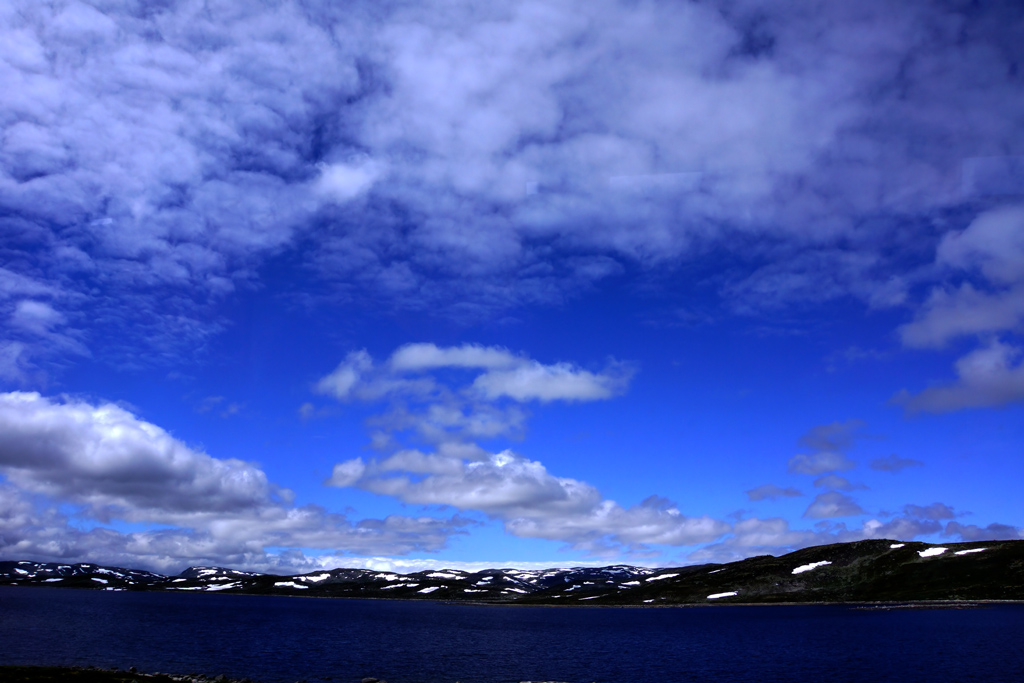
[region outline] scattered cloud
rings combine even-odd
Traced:
[[[860,420],[852,419],[845,422],[835,422],[823,425],[819,425],[812,428],[799,439],[800,444],[818,451],[835,451],[844,452],[852,446],[857,434],[866,424]]]
[[[385,362],[377,364],[365,350],[350,352],[335,370],[314,384],[314,392],[344,401],[390,402],[390,410],[374,419],[383,443],[391,445],[390,433],[411,430],[434,444],[516,435],[521,432],[527,416],[524,404],[556,401],[582,402],[608,399],[625,392],[634,372],[631,364],[610,360],[602,371],[590,371],[565,362],[544,364],[503,348],[466,344],[455,347],[439,347],[427,342],[401,346]],[[439,376],[446,371],[453,371],[455,376]]]
[[[224,396],[210,396],[203,399],[195,408],[195,412],[202,414],[209,413],[213,413],[222,418],[230,417],[241,413],[245,406],[241,403],[226,400]]]
[[[854,469],[857,465],[844,454],[853,444],[864,424],[861,420],[852,419],[845,422],[835,422],[813,427],[799,439],[799,443],[813,451],[809,454],[796,454],[787,461],[787,468],[790,473],[817,476],[825,474]]]
[[[505,370],[529,364],[529,359],[516,355],[501,347],[486,347],[475,344],[466,344],[456,347],[440,347],[431,343],[410,343],[402,346],[390,356],[389,365],[397,371],[415,371],[432,370],[440,368],[455,368],[493,370]]]
[[[948,522],[943,534],[952,537],[959,537],[962,542],[993,540],[1013,540],[1024,539],[1024,530],[1009,525],[998,523],[992,523],[985,527],[980,527],[976,525],[964,525],[957,522]]]
[[[977,288],[968,281],[954,289],[936,288],[923,306],[915,320],[900,327],[899,332],[904,346],[915,348],[941,348],[951,339],[967,335],[982,335],[1020,329],[1024,318],[1024,285],[991,293]]]
[[[749,501],[774,500],[786,497],[799,497],[804,495],[800,491],[792,487],[782,488],[773,484],[765,484],[746,491]]]
[[[813,481],[813,485],[818,488],[823,488],[843,491],[862,490],[868,488],[864,485],[859,483],[853,483],[841,476],[834,474],[828,474]]]
[[[344,487],[353,486],[411,504],[449,506],[468,511],[478,511],[504,522],[506,530],[514,535],[563,541],[579,549],[598,551],[610,546],[637,546],[651,544],[686,545],[712,540],[728,530],[728,524],[709,518],[687,518],[671,502],[654,497],[628,509],[603,498],[597,489],[581,481],[551,475],[541,463],[528,460],[510,451],[490,455],[484,460],[465,461],[457,458],[406,450],[380,461],[350,460],[335,466],[329,485]]]
[[[906,516],[898,516],[884,523],[878,520],[872,519],[864,524],[864,538],[885,538],[897,540],[913,540],[918,537],[939,533],[943,527],[937,521]]]
[[[998,407],[1024,400],[1024,364],[1019,360],[1022,354],[1022,348],[993,339],[988,345],[973,351],[958,360],[954,365],[959,379],[955,383],[930,387],[914,395],[904,389],[890,400],[911,413],[921,412],[943,413],[972,408]]]
[[[816,475],[843,470],[849,470],[855,468],[856,464],[850,460],[842,453],[834,451],[823,451],[811,454],[797,454],[788,460],[788,471],[795,474]]]
[[[869,467],[874,470],[893,473],[896,473],[908,468],[924,466],[924,463],[918,460],[910,458],[903,458],[892,454],[884,458],[875,459],[870,462]]]
[[[448,507],[478,512],[503,522],[507,531],[516,536],[557,540],[589,553],[644,552],[648,544],[685,545],[713,540],[729,530],[729,524],[707,517],[687,517],[671,502],[654,496],[628,509],[603,497],[595,487],[575,479],[551,475],[543,465],[507,449],[493,454],[476,444],[477,439],[512,435],[520,429],[527,415],[518,404],[532,402],[606,400],[624,391],[633,373],[628,365],[612,361],[600,372],[591,372],[565,362],[547,365],[501,348],[467,344],[451,348],[422,343],[402,346],[378,366],[365,351],[351,353],[332,373],[319,381],[313,389],[342,400],[389,401],[387,412],[369,421],[377,429],[373,445],[383,455],[367,460],[358,457],[336,464],[326,484],[337,487],[355,487],[415,505]],[[409,430],[436,446],[432,452],[402,446],[401,433]]]
[[[490,399],[507,396],[521,402],[532,400],[547,402],[555,400],[572,401],[590,401],[610,398],[622,392],[631,378],[632,371],[621,364],[611,366],[603,373],[597,374],[575,368],[569,364],[561,363],[547,366],[535,362],[509,370],[491,370],[475,379],[472,385]]]
[[[926,506],[920,506],[911,504],[904,506],[904,511],[906,515],[913,518],[937,521],[945,519],[954,519],[957,515],[950,506],[939,502]]]
[[[828,491],[818,495],[804,513],[804,517],[815,519],[855,516],[865,514],[864,510],[850,497],[837,491]]]
[[[885,538],[897,540],[910,540],[940,532],[943,528],[938,522],[901,516],[883,522],[876,519],[869,519],[859,528],[850,529],[842,522],[821,521],[811,530],[792,529],[788,521],[782,518],[758,519],[746,519],[736,523],[732,533],[719,542],[708,545],[689,554],[687,560],[693,562],[728,562],[740,560],[756,555],[767,554],[779,555],[810,546],[850,542],[874,538]]]
[[[979,214],[964,231],[947,233],[937,247],[936,262],[959,269],[980,271],[991,283],[1006,285],[1024,281],[1024,204],[997,207]]]

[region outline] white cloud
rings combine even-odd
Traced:
[[[407,457],[397,461],[393,456],[380,465],[381,475],[364,477],[357,485],[378,494],[393,496],[404,502],[425,505],[448,505],[462,509],[478,510],[494,516],[511,517],[548,513],[570,514],[591,509],[600,501],[600,494],[592,487],[576,480],[551,476],[540,463],[527,460],[508,450],[491,456],[485,461],[462,463],[456,462],[445,472],[437,472],[415,478],[392,474],[400,465],[409,464]],[[423,468],[416,462],[412,474],[423,474]],[[348,469],[356,471],[354,462]]]
[[[33,393],[0,394],[0,467],[9,480],[25,489],[87,505],[97,514],[112,508],[135,520],[142,514],[152,521],[168,521],[192,515],[235,512],[269,505],[277,493],[260,469],[237,460],[220,460],[189,448],[156,426],[140,420],[122,408],[110,404],[95,406],[77,401],[55,402]]]
[[[685,545],[710,541],[729,530],[728,524],[706,517],[695,518],[683,516],[675,505],[658,498],[651,498],[636,506],[626,508],[603,498],[597,489],[576,479],[552,476],[541,463],[528,460],[510,451],[490,455],[486,459],[469,461],[412,451],[402,451],[382,461],[365,463],[360,458],[336,465],[330,485],[353,486],[411,504],[451,506],[466,511],[478,511],[504,522],[507,531],[518,536],[562,541],[591,552],[652,544]]]
[[[787,461],[788,472],[816,476],[855,468],[857,464],[846,457],[845,453],[853,444],[864,424],[861,420],[852,419],[845,422],[836,422],[814,426],[800,438],[799,443],[815,451],[809,454],[796,454]]]
[[[161,567],[176,563],[205,561],[267,567],[281,559],[266,548],[311,548],[350,553],[403,553],[439,550],[462,523],[459,519],[391,516],[354,522],[316,506],[291,506],[292,492],[273,485],[257,466],[234,459],[218,459],[191,448],[153,424],[141,420],[124,409],[110,404],[95,405],[71,399],[57,401],[30,392],[0,393],[0,472],[8,480],[3,489],[12,529],[0,535],[0,552],[28,557],[74,558]],[[26,494],[80,507],[84,516],[97,524],[117,519],[143,524],[171,525],[169,529],[124,534],[100,527],[85,533],[50,508],[38,510]]]
[[[992,523],[983,528],[976,525],[963,525],[957,522],[949,522],[943,532],[945,536],[959,537],[964,542],[984,540],[1013,540],[1024,539],[1024,528],[1019,528],[1009,525],[998,523]]]
[[[321,557],[322,568],[329,569],[337,567],[360,568],[406,574],[432,570],[451,569],[469,572],[476,572],[496,568],[526,570],[543,570],[555,568],[594,567],[606,566],[606,561],[598,560],[585,561],[575,560],[568,564],[563,559],[555,559],[548,561],[532,561],[526,562],[513,560],[471,561],[446,560],[427,558],[361,557],[347,557],[341,558]]]
[[[561,517],[549,516],[519,517],[506,522],[508,532],[518,536],[566,541],[574,547],[597,554],[621,555],[623,547],[637,546],[642,553],[643,547],[652,544],[682,546],[713,542],[731,529],[726,522],[706,516],[690,517],[683,515],[674,505],[666,507],[659,503],[643,502],[625,509],[611,501],[604,501],[586,514]]]
[[[474,369],[498,369],[518,366],[530,362],[525,357],[515,355],[502,347],[486,347],[475,344],[466,344],[456,347],[440,347],[431,343],[414,343],[404,345],[395,351],[389,359],[390,366],[398,371],[416,371],[447,367]]]
[[[521,402],[536,400],[547,402],[556,400],[571,401],[587,401],[608,399],[622,392],[628,384],[632,371],[621,366],[613,366],[600,375],[576,368],[569,364],[562,363],[547,365],[533,362],[510,370],[491,370],[473,380],[473,387],[491,399],[507,396]]]
[[[1019,329],[1024,321],[1024,287],[1020,286],[991,293],[980,291],[969,283],[964,283],[957,289],[951,291],[941,288],[935,289],[915,320],[900,327],[899,331],[903,345],[914,348],[940,348],[952,339],[967,335],[975,335]]]
[[[964,231],[945,235],[938,247],[936,257],[937,263],[964,269],[978,269],[990,281],[997,284],[1006,285],[1024,280],[1024,204],[998,207],[978,215]]]
[[[935,521],[945,519],[952,519],[957,516],[952,507],[940,502],[936,502],[927,506],[923,506],[911,504],[904,506],[904,511],[907,516],[918,519],[923,519]]]
[[[365,465],[361,458],[356,458],[335,465],[332,470],[332,475],[325,483],[328,485],[338,487],[347,487],[356,484],[362,477],[365,471]]]
[[[343,400],[348,399],[365,373],[369,372],[373,366],[372,359],[365,350],[350,352],[333,372],[320,379],[313,389],[320,394],[328,394],[338,399]]]
[[[820,475],[825,473],[852,469],[856,467],[855,463],[850,460],[842,453],[835,451],[821,451],[810,455],[804,454],[797,454],[788,460],[788,470],[793,473],[809,475]]]
[[[474,441],[514,435],[521,430],[527,414],[517,403],[532,402],[604,400],[624,391],[633,373],[628,365],[611,361],[603,372],[592,372],[568,363],[544,364],[503,348],[466,344],[450,348],[421,343],[402,346],[378,367],[365,352],[351,353],[336,370],[318,382],[316,390],[342,399],[387,400],[387,411],[367,421],[373,429],[372,446],[384,455],[366,460],[357,457],[337,464],[326,484],[338,487],[356,487],[409,504],[448,507],[479,512],[502,521],[510,534],[562,541],[582,550],[605,553],[624,548],[634,552],[649,544],[688,544],[713,539],[728,530],[728,524],[707,517],[687,518],[674,505],[655,497],[627,509],[603,497],[595,487],[576,479],[554,476],[540,463],[507,450],[491,454]],[[410,431],[434,445],[433,453],[402,446],[403,435]]]
[[[862,484],[851,482],[844,477],[834,474],[828,474],[815,480],[813,484],[815,487],[846,491],[862,489],[868,488]]]
[[[334,201],[342,203],[348,202],[365,194],[384,174],[384,168],[380,163],[367,159],[363,159],[348,163],[319,164],[320,175],[315,184],[316,191]]]
[[[22,329],[40,336],[44,336],[50,332],[52,327],[64,323],[66,319],[48,303],[34,300],[21,300],[17,305],[12,316],[12,324]]]
[[[808,14],[779,3],[625,5],[607,0],[546,4],[525,0],[483,6],[473,2],[353,3],[343,12],[325,0],[164,4],[141,13],[133,3],[55,4],[15,0],[5,4],[0,39],[1,114],[8,123],[0,149],[4,229],[31,236],[20,276],[45,272],[74,288],[109,321],[138,315],[174,287],[191,324],[210,329],[203,303],[252,278],[259,261],[293,247],[339,290],[471,317],[524,303],[560,301],[632,263],[642,268],[693,257],[711,244],[785,245],[783,264],[726,293],[734,297],[815,300],[852,294],[874,305],[894,305],[907,288],[892,266],[921,239],[904,239],[913,215],[931,215],[960,201],[960,162],[983,149],[1012,149],[1024,100],[1012,76],[1013,52],[988,49],[992,44],[1012,44],[1020,14],[1011,4],[990,4],[975,13],[927,2],[870,3],[853,16],[837,1]],[[1010,250],[989,223],[1004,220],[994,212],[945,245],[943,258],[960,265],[998,249],[1005,262],[981,267],[996,278],[1011,272]],[[158,340],[175,336],[166,318],[154,318]],[[888,88],[897,76],[907,87]]]
[[[851,497],[837,491],[828,491],[818,495],[804,513],[804,517],[816,519],[855,516],[866,513]]]
[[[912,540],[918,537],[938,533],[942,528],[938,521],[902,516],[891,519],[884,523],[873,518],[864,523],[861,534],[861,538],[883,538],[897,540]]]
[[[930,387],[914,395],[905,390],[893,397],[892,401],[903,406],[907,411],[942,413],[971,408],[997,407],[1024,400],[1024,364],[1018,360],[1024,352],[1018,347],[992,340],[988,345],[971,352],[957,361],[955,367],[958,379],[955,383]]]
[[[943,529],[938,522],[902,516],[884,522],[870,518],[858,528],[848,529],[844,523],[818,522],[813,530],[803,530],[791,529],[788,521],[781,518],[760,519],[752,518],[739,521],[734,525],[733,532],[720,542],[712,544],[691,553],[686,558],[692,562],[729,562],[765,554],[779,555],[810,546],[850,542],[874,538],[884,538],[909,541],[918,537],[937,533]]]
[[[236,518],[226,524],[205,529],[181,527],[125,533],[99,526],[84,531],[80,517],[73,523],[54,507],[39,505],[14,486],[0,482],[0,555],[44,562],[74,562],[85,561],[116,566],[144,568],[160,572],[177,573],[189,565],[215,565],[273,573],[300,573],[325,567],[360,566],[360,556],[382,552],[397,554],[439,550],[452,533],[457,533],[462,521],[428,518],[391,517],[352,524],[340,516],[328,514],[314,507],[285,510],[247,520]],[[332,552],[322,555],[306,555],[300,548],[328,548]],[[350,565],[347,553],[337,552],[342,548],[356,554]],[[392,561],[401,562],[401,558],[393,556]]]
[[[17,382],[24,381],[28,374],[31,365],[28,359],[28,352],[25,344],[18,341],[0,340],[0,379]]]
[[[521,433],[527,416],[527,411],[516,403],[557,401],[578,402],[608,399],[625,391],[633,373],[632,366],[611,360],[601,372],[589,371],[568,363],[544,364],[500,347],[487,347],[471,344],[443,348],[431,343],[406,344],[397,349],[386,362],[377,365],[365,350],[349,353],[334,371],[314,384],[314,391],[342,400],[369,402],[387,401],[390,409],[372,420],[380,445],[392,444],[392,434],[412,430],[439,448],[476,439],[512,436]],[[444,370],[462,371],[450,374]]]

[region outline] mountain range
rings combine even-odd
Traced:
[[[0,560],[0,585],[30,585],[114,591],[179,591],[364,598],[419,599],[497,603],[565,605],[653,605],[755,603],[793,603],[1024,600],[1024,540],[936,544],[887,540],[867,540],[806,548],[781,556],[759,556],[725,564],[708,564],[656,569],[625,565],[527,570],[504,568],[471,572],[449,569],[403,574],[362,569],[335,569],[288,576],[256,573],[218,567],[191,566],[177,576],[85,563],[71,564]]]

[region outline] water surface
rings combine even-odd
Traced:
[[[480,606],[420,602],[325,599],[207,594],[109,592],[30,587],[0,587],[0,664],[136,666],[139,670],[248,677],[269,683],[328,680],[346,683],[371,675],[395,683],[501,683],[521,681],[633,682],[900,681],[1024,681],[1024,605],[1002,605],[986,609],[862,611],[843,606],[712,607],[647,609]]]

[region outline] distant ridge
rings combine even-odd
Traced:
[[[887,540],[870,540],[806,548],[780,557],[761,556],[731,563],[654,569],[621,565],[593,568],[533,570],[493,569],[471,572],[456,570],[424,571],[406,575],[362,569],[335,569],[290,576],[262,574],[217,567],[190,567],[177,576],[84,563],[70,564],[0,560],[0,585],[45,586],[115,591],[188,591],[363,598],[414,599],[522,604],[580,605],[660,605],[750,603],[797,603],[1024,600],[1024,540],[937,544]]]

